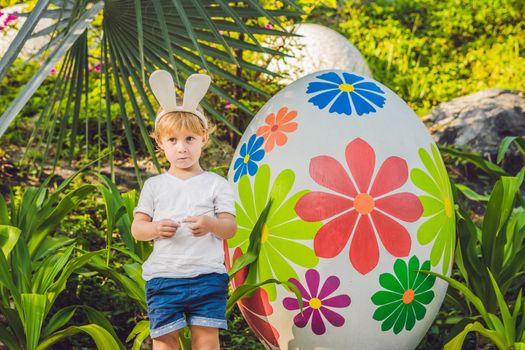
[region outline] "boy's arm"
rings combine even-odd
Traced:
[[[179,225],[171,220],[164,220],[152,222],[152,218],[148,215],[144,213],[137,212],[134,217],[133,222],[131,226],[131,232],[134,238],[140,241],[148,241],[153,239],[157,237],[163,238],[167,238],[172,237],[175,233]]]
[[[226,212],[218,213],[216,217],[207,216],[205,215],[197,217],[189,217],[185,218],[184,222],[188,223],[188,229],[189,227],[195,236],[201,236],[210,232],[219,238],[224,240],[232,237],[236,234],[237,226],[235,216]]]

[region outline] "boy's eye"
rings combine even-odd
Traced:
[[[196,139],[192,136],[188,136],[186,139],[186,141],[190,142]]]
[[[169,138],[168,141],[172,142],[176,140],[175,138]]]

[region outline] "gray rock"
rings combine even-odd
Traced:
[[[441,144],[449,144],[467,146],[471,150],[492,158],[497,154],[501,140],[506,136],[520,136],[525,135],[525,91],[514,91],[494,88],[485,90],[469,95],[457,98],[438,106],[429,114],[422,118],[432,134],[435,141]]]

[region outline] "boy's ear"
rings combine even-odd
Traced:
[[[156,143],[158,147],[162,150],[164,150],[163,146],[162,141],[155,138]]]
[[[209,141],[209,137],[207,133],[205,135],[204,133],[203,140],[203,146],[207,145],[208,141]]]

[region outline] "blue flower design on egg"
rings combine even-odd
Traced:
[[[257,163],[263,159],[265,152],[262,148],[264,141],[264,137],[258,137],[254,134],[249,138],[248,142],[244,143],[241,147],[240,152],[240,157],[235,161],[234,166],[234,182],[237,182],[241,176],[248,173],[251,176],[255,175],[258,169]]]
[[[384,91],[375,83],[368,81],[364,81],[365,78],[354,74],[344,72],[341,76],[334,72],[328,72],[315,77],[323,81],[309,82],[306,93],[316,95],[307,100],[321,109],[325,108],[333,101],[328,112],[333,113],[351,115],[353,110],[360,116],[372,112],[376,112],[376,107],[382,108],[385,103]]]

